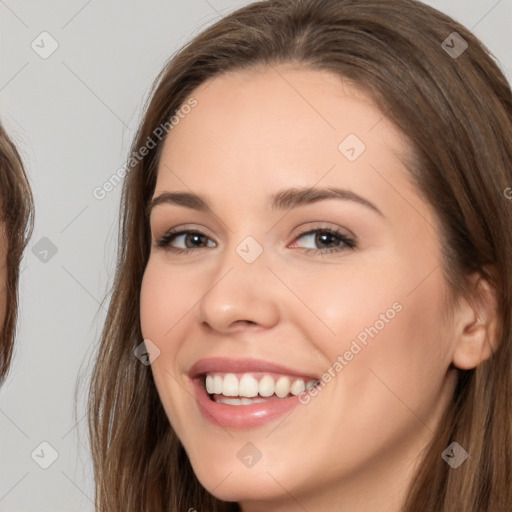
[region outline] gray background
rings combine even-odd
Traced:
[[[85,418],[85,387],[78,388],[76,415],[74,404],[77,379],[87,382],[91,360],[105,314],[114,269],[120,184],[102,200],[95,199],[92,191],[122,167],[150,85],[168,57],[203,28],[227,13],[250,2],[229,0],[116,1],[104,0],[28,1],[0,0],[0,116],[21,151],[34,193],[37,213],[35,230],[22,266],[19,332],[12,370],[0,393],[0,511],[93,511],[93,487]],[[427,2],[471,28],[496,55],[510,81],[512,77],[512,0],[443,0]],[[51,48],[49,36],[38,36],[46,30],[59,45],[58,49],[45,60],[30,46],[34,40],[40,53]],[[39,444],[47,441],[59,455],[47,470],[39,467],[52,461],[52,449]]]

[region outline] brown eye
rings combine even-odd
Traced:
[[[354,249],[357,245],[354,239],[336,230],[323,228],[310,230],[297,236],[295,240],[305,238],[308,242],[318,246],[317,248],[302,248],[307,252],[333,253],[342,251],[347,249]]]
[[[201,248],[206,247],[203,242],[209,238],[204,234],[198,231],[184,230],[174,232],[171,231],[167,233],[159,240],[157,244],[159,248],[163,248],[172,252],[179,253],[189,252],[195,248]],[[175,247],[171,245],[171,244],[177,241],[178,240],[180,244],[185,244],[185,248]]]

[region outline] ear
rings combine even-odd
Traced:
[[[470,288],[469,300],[461,300],[456,315],[457,320],[455,334],[456,338],[453,355],[453,365],[464,370],[475,368],[481,363],[491,357],[498,347],[500,341],[499,304],[497,289],[480,273],[476,273],[469,278]]]

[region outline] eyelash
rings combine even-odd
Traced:
[[[336,253],[349,249],[353,250],[357,248],[357,243],[355,239],[343,234],[337,230],[329,228],[316,228],[299,234],[295,237],[294,241],[311,234],[318,233],[332,235],[345,245],[341,247],[319,249],[301,248],[300,249],[307,254],[316,254],[321,253],[321,255]],[[170,230],[156,243],[157,247],[176,254],[187,254],[198,249],[191,248],[181,249],[170,246],[170,243],[177,237],[182,235],[193,234],[203,236],[207,235],[196,230]]]

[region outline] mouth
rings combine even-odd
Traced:
[[[281,400],[295,397],[318,384],[318,379],[309,379],[274,373],[250,372],[252,373],[207,373],[200,376],[202,384],[210,399],[215,402],[235,406],[242,406],[268,402],[275,400]]]
[[[192,383],[201,414],[211,423],[224,428],[245,429],[257,427],[269,423],[301,404],[300,395],[319,385],[321,381],[313,374],[301,373],[270,362],[245,359],[210,358],[198,361],[190,370],[188,375]]]

